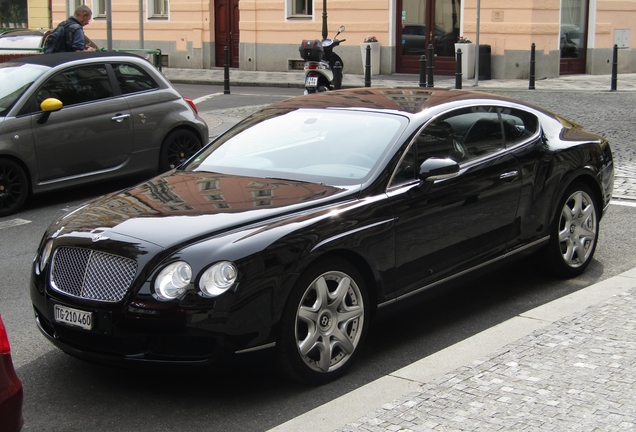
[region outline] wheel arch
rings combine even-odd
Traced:
[[[590,188],[593,192],[595,201],[599,207],[599,222],[603,215],[603,189],[597,178],[591,170],[587,169],[583,169],[573,173],[568,177],[567,181],[564,181],[556,194],[555,194],[552,205],[552,214],[550,224],[552,224],[556,215],[558,209],[557,208],[566,190],[573,184],[577,182],[581,182]]]
[[[351,264],[359,271],[367,288],[367,294],[370,300],[370,308],[371,316],[373,316],[377,308],[378,300],[378,283],[371,267],[367,261],[358,253],[354,251],[346,249],[336,249],[334,250],[328,251],[316,257],[302,269],[300,273],[304,272],[315,264],[321,261],[331,259],[338,259],[349,262]]]
[[[206,145],[208,141],[206,141],[208,137],[202,137],[198,129],[188,124],[184,123],[175,126],[167,131],[163,136],[161,141],[162,147],[165,143],[166,138],[172,133],[178,130],[188,130],[194,133],[200,139],[202,147]]]

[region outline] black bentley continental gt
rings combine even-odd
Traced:
[[[51,342],[72,356],[114,364],[171,363],[199,365],[216,364],[262,350],[273,350],[282,369],[301,382],[324,383],[343,375],[359,353],[375,310],[514,255],[540,250],[550,268],[562,278],[580,275],[592,260],[598,237],[600,220],[611,199],[614,174],[609,142],[550,112],[499,96],[458,90],[407,88],[364,88],[302,96],[268,106],[225,133],[179,167],[132,188],[93,200],[58,219],[45,233],[33,262],[31,292],[37,326]]]

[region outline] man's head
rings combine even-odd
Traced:
[[[85,5],[81,5],[75,10],[74,15],[74,16],[82,26],[85,26],[91,21],[92,17],[92,13],[91,9],[87,6]]]

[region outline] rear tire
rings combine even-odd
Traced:
[[[23,205],[29,193],[29,188],[28,179],[26,174],[20,165],[13,161],[8,159],[0,159],[0,217],[10,215],[18,212]]]
[[[593,258],[598,238],[599,226],[599,211],[595,196],[591,189],[583,183],[575,182],[567,188],[557,207],[555,218],[551,230],[551,235],[545,256],[549,267],[553,273],[560,277],[569,278],[577,276],[583,273]]]
[[[364,341],[370,320],[370,304],[363,279],[355,267],[343,260],[328,259],[313,266],[302,274],[288,300],[282,317],[277,347],[277,354],[281,368],[286,375],[296,381],[307,384],[324,384],[343,376],[355,360]]]
[[[187,129],[178,129],[169,133],[162,143],[159,165],[160,174],[178,166],[189,158],[194,154],[201,149],[202,145],[198,136],[193,132]]]

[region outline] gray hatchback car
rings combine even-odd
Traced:
[[[177,166],[198,151],[208,140],[208,126],[199,116],[193,102],[181,96],[149,62],[138,56],[129,54],[96,52],[92,53],[66,53],[29,56],[0,64],[0,217],[17,212],[30,194],[140,173],[156,174]]]

